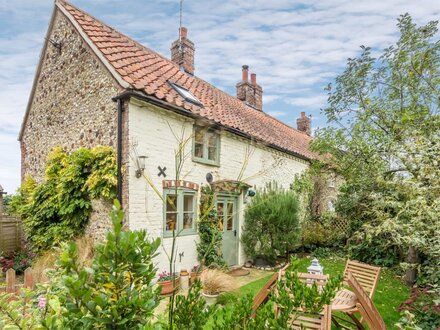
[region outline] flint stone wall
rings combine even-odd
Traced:
[[[48,153],[56,146],[61,146],[68,152],[84,147],[90,148],[102,145],[116,148],[117,142],[117,105],[112,100],[121,90],[118,84],[84,41],[75,28],[60,11],[57,11],[51,33],[49,38],[57,42],[61,42],[61,51],[49,43],[43,57],[41,71],[36,83],[36,88],[27,120],[25,124],[21,145],[22,151],[22,176],[29,174],[40,183],[44,178],[44,169]],[[108,215],[111,204],[93,201],[94,209],[86,233],[90,233],[94,237],[103,237],[103,230],[109,228],[110,222]]]

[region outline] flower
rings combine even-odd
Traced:
[[[40,295],[38,298],[38,307],[43,309],[44,307],[45,309],[47,301],[46,298],[44,296]]]
[[[166,271],[162,271],[164,272],[158,274],[158,281],[160,282],[173,280],[173,279],[177,278],[177,274],[175,274],[171,275],[171,273]]]

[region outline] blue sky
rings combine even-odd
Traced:
[[[347,58],[356,56],[360,50],[359,45],[369,46],[379,51],[397,40],[396,18],[408,11],[419,25],[440,18],[440,0],[368,0],[318,0],[308,1],[286,0],[225,0],[219,1],[185,0],[184,6],[183,24],[189,28],[189,37],[196,45],[196,75],[234,95],[236,82],[241,78],[241,66],[248,63],[251,72],[255,72],[264,92],[264,111],[294,127],[301,110],[312,116],[314,128],[326,126],[326,121],[320,113],[326,102],[324,87],[344,69]],[[53,7],[53,0],[0,0],[0,184],[9,192],[14,192],[20,183],[20,151],[17,137],[25,110],[40,52]],[[177,36],[179,21],[179,0],[70,0],[73,4],[149,47],[168,57],[170,44]]]

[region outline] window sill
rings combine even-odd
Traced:
[[[198,235],[198,232],[195,230],[190,230],[186,231],[184,230],[178,234],[178,231],[176,231],[176,237],[189,236],[193,236]],[[166,231],[163,232],[163,237],[164,239],[173,238],[172,232]]]
[[[198,163],[210,166],[216,167],[220,167],[220,163],[218,162],[217,162],[206,160],[202,158],[198,158],[193,156],[192,159],[192,161]]]

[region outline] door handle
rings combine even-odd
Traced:
[[[234,230],[234,236],[237,236],[237,230]]]

